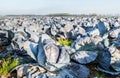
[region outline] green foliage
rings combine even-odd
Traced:
[[[96,73],[96,77],[99,78],[106,78],[106,75],[105,74],[101,74],[97,72]]]
[[[71,40],[65,39],[67,40],[63,39],[59,39],[58,41],[59,43],[67,46],[71,46],[73,42],[73,40]]]
[[[8,76],[10,71],[11,70],[15,67],[19,65],[19,63],[18,59],[5,58],[7,59],[2,59],[1,61],[0,72],[0,76]]]

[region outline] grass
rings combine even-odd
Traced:
[[[63,39],[59,39],[58,41],[59,43],[67,46],[71,46],[73,42],[73,40]]]
[[[0,72],[0,76],[8,76],[10,71],[11,70],[15,67],[19,65],[19,63],[18,59],[5,58],[7,59],[2,59],[1,61]]]

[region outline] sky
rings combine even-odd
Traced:
[[[90,14],[94,13],[99,14],[113,14],[111,15],[119,14],[120,16],[120,0],[0,0],[0,15],[17,14],[34,14],[43,15],[47,14],[62,13],[79,14]]]

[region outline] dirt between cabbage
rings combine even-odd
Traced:
[[[91,64],[87,65],[89,64],[85,65],[89,68],[90,72],[90,74],[88,78],[120,78],[120,75],[113,75],[107,74],[98,70],[97,68],[97,64],[93,64],[95,65]]]

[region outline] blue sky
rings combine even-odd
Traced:
[[[0,14],[4,15],[5,14],[45,14],[58,13],[62,13],[79,14],[87,14],[91,13],[102,14],[120,14],[120,0],[0,0]]]

